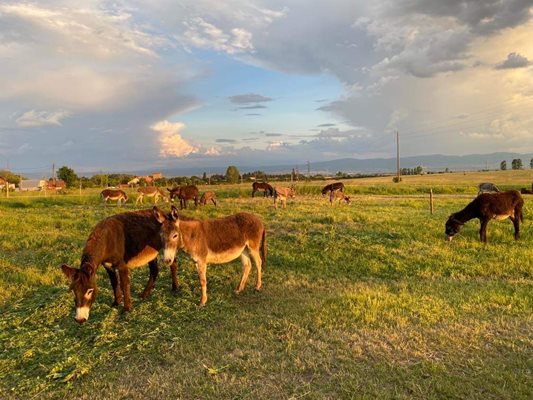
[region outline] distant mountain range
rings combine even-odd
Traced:
[[[427,171],[439,171],[447,168],[451,171],[493,169],[499,169],[501,161],[507,160],[507,169],[511,169],[511,160],[518,158],[522,159],[523,167],[529,168],[533,153],[525,153],[527,154],[504,152],[487,154],[472,154],[460,156],[446,155],[439,154],[402,157],[400,163],[401,168],[413,168],[420,165]],[[310,169],[312,174],[320,173],[327,174],[334,174],[338,171],[349,173],[381,173],[394,172],[396,168],[396,158],[378,158],[366,159],[344,158],[335,160],[316,162],[310,162]],[[289,165],[260,165],[250,166],[236,165],[240,172],[251,172],[259,170],[269,173],[282,173],[289,172],[294,168],[298,168],[300,173],[307,173],[307,165],[302,163]],[[177,168],[162,169],[164,176],[182,176],[201,175],[205,171],[205,167],[191,168]],[[209,173],[225,174],[227,166],[209,167]],[[139,174],[150,174],[154,171],[135,171]]]

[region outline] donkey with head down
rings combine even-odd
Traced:
[[[76,310],[75,320],[79,323],[88,321],[90,309],[96,297],[97,292],[96,277],[96,272],[99,265],[103,265],[109,277],[114,294],[114,300],[113,305],[119,305],[124,295],[124,311],[129,311],[131,307],[130,282],[129,273],[130,269],[148,264],[150,272],[149,279],[140,298],[145,298],[149,296],[154,286],[158,274],[157,255],[162,246],[160,235],[161,224],[153,215],[152,210],[140,210],[138,211],[117,214],[109,217],[98,223],[91,232],[83,250],[79,269],[63,264],[61,268],[70,281],[70,288],[74,295]],[[172,280],[172,289],[177,291],[178,285],[176,276],[177,264],[173,261],[170,265]]]
[[[123,191],[118,189],[105,189],[101,191],[100,196],[102,201],[106,206],[108,200],[115,201],[117,201],[117,206],[125,204],[127,202],[128,198],[127,194]]]
[[[501,220],[510,218],[513,223],[515,232],[514,236],[515,240],[519,240],[520,234],[519,224],[523,221],[523,214],[522,209],[525,202],[518,191],[512,190],[512,191],[493,193],[483,193],[477,197],[462,210],[450,215],[445,225],[445,232],[447,240],[451,241],[455,235],[459,232],[461,227],[468,221],[475,218],[479,219],[481,224],[480,231],[480,240],[487,243],[487,226],[490,220],[494,219]]]
[[[207,301],[206,269],[209,263],[223,264],[240,257],[242,264],[242,277],[236,290],[237,294],[243,291],[251,268],[251,259],[255,264],[257,272],[256,290],[260,290],[262,285],[261,277],[262,267],[266,266],[266,232],[262,222],[257,216],[247,213],[239,213],[227,217],[204,220],[198,220],[194,219],[184,220],[179,217],[177,208],[173,205],[170,215],[166,214],[154,205],[153,213],[158,222],[162,224],[160,234],[164,250],[164,260],[166,264],[174,263],[177,250],[184,250],[196,263],[202,292],[200,306],[204,306]]]

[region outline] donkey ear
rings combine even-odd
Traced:
[[[167,191],[172,192],[172,190],[168,188],[166,188]]]
[[[172,220],[177,221],[179,217],[179,213],[177,208],[173,205],[171,207],[171,213],[170,213]]]
[[[65,275],[69,280],[73,278],[72,277],[74,273],[75,269],[65,264],[64,263],[61,267],[62,270]]]
[[[160,209],[156,206],[154,206],[152,211],[154,216],[158,222],[162,224],[166,219],[165,215],[161,209]]]

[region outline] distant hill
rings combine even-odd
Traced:
[[[420,165],[427,171],[434,171],[443,170],[447,168],[451,171],[493,169],[499,169],[501,161],[506,160],[508,169],[511,169],[511,161],[516,158],[522,159],[524,168],[529,168],[530,161],[533,157],[533,153],[520,154],[520,153],[501,152],[488,154],[473,154],[458,156],[440,154],[402,157],[400,161],[401,168],[413,168]],[[334,160],[310,163],[311,173],[325,173],[334,174],[338,171],[349,173],[379,173],[394,172],[396,168],[396,158],[378,158],[366,159],[344,158]],[[241,172],[249,172],[260,170],[270,173],[277,173],[288,172],[297,167],[301,173],[307,173],[307,167],[305,163],[286,165],[258,165],[236,165]],[[180,176],[201,175],[206,169],[205,167],[191,168],[178,168],[161,169],[165,176]],[[217,167],[209,167],[209,173],[215,173],[224,174],[228,165]],[[137,173],[150,173],[150,171],[137,171]]]

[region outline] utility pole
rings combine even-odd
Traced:
[[[397,151],[397,181],[399,184],[400,180],[400,158],[399,139],[399,133],[400,132],[396,131]]]
[[[55,163],[53,163],[52,168],[52,180],[53,178],[54,187],[56,186],[56,182],[55,167]]]
[[[310,177],[310,163],[311,162],[307,161],[307,176],[309,180]]]

